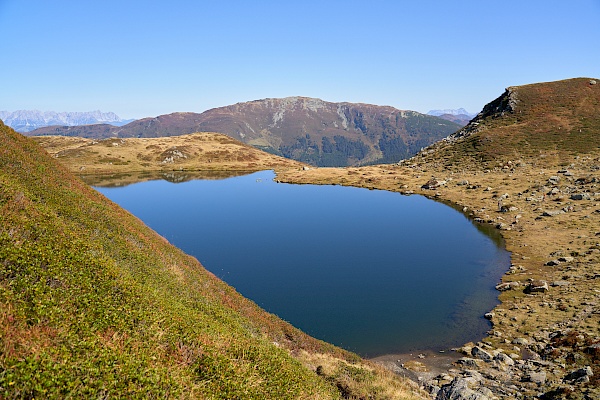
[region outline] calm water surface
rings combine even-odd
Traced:
[[[176,184],[165,181],[150,181],[117,188],[95,188],[140,218],[175,245],[198,258],[204,266],[265,309],[288,321],[311,335],[366,356],[405,352],[421,349],[442,349],[480,339],[490,327],[483,315],[498,303],[494,286],[509,266],[509,254],[494,240],[481,232],[464,215],[450,207],[419,196],[403,196],[396,193],[338,186],[294,185],[273,183],[273,172],[265,171],[246,176],[219,180],[197,180]]]

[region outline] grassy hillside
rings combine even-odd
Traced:
[[[208,272],[194,259],[172,246],[138,220],[75,178],[30,140],[0,123],[0,398],[257,398],[418,398],[413,388],[374,366],[363,362],[355,355],[309,337],[278,318],[265,312]]]
[[[562,159],[566,159],[575,155],[585,155],[600,148],[600,118],[597,113],[600,108],[600,82],[586,77],[539,84],[533,84],[507,88],[504,94],[486,106],[481,114],[462,130],[451,136],[451,146],[443,156],[451,163],[462,162],[461,158],[469,156],[479,162],[483,162],[523,158],[536,159],[539,166],[560,164]],[[439,152],[440,146],[435,149]]]

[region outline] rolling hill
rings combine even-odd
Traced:
[[[376,163],[392,163],[416,154],[420,149],[458,130],[461,125],[439,118],[410,111],[401,111],[392,107],[350,103],[332,103],[318,99],[302,97],[291,97],[279,99],[267,99],[248,102],[212,109],[200,114],[192,113],[176,113],[138,120],[119,128],[103,124],[74,127],[48,127],[31,131],[28,135],[57,135],[96,138],[154,137],[171,136],[199,132],[215,132],[222,133],[266,151],[292,159],[318,166],[340,166]]]
[[[73,176],[33,141],[0,123],[0,398],[169,398],[320,399],[348,397],[359,398],[423,398],[414,387],[373,364],[363,361],[355,355],[310,337],[252,303],[203,268],[198,261],[174,247],[134,217]]]

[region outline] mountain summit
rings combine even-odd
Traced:
[[[30,135],[61,135],[94,138],[121,137],[149,137],[172,136],[197,132],[213,132],[222,133],[266,151],[289,158],[319,166],[339,166],[395,162],[414,155],[422,148],[458,130],[462,126],[445,120],[411,111],[402,111],[392,107],[355,103],[333,103],[314,98],[300,97],[289,97],[258,100],[212,109],[199,114],[193,113],[176,113],[138,120],[121,127],[114,127],[106,125],[75,127],[48,127],[33,131]]]
[[[559,81],[508,87],[502,95],[488,104],[483,109],[467,126],[448,137],[445,141],[453,144],[453,151],[473,156],[482,161],[503,159],[513,157],[525,157],[535,159],[536,163],[541,164],[557,157],[564,157],[574,154],[586,154],[600,147],[600,113],[600,85],[596,79],[584,78],[575,78]]]

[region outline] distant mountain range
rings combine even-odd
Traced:
[[[444,115],[466,115],[471,117],[471,118],[475,116],[477,114],[470,113],[466,110],[464,108],[461,108],[457,109],[451,109],[435,110],[431,110],[427,112],[427,115],[439,116]]]
[[[7,125],[19,132],[24,133],[43,127],[56,125],[63,126],[73,126],[104,123],[119,126],[126,124],[133,121],[132,119],[125,120],[112,112],[91,111],[87,112],[62,112],[30,110],[19,110],[14,112],[4,111],[0,111],[0,119]]]
[[[428,115],[436,116],[443,119],[454,122],[463,126],[468,124],[469,121],[474,118],[477,114],[470,113],[462,107],[458,109],[430,110],[427,114]]]
[[[150,137],[173,136],[197,132],[215,132],[224,134],[271,153],[319,166],[342,166],[375,163],[392,163],[416,154],[420,149],[457,131],[462,125],[433,116],[411,111],[402,111],[392,107],[355,103],[334,103],[308,97],[289,97],[285,98],[256,100],[213,109],[200,113],[176,113],[137,120],[121,127],[104,124],[81,126],[46,127],[32,131],[27,135],[53,135],[76,136],[92,138],[124,137]]]

